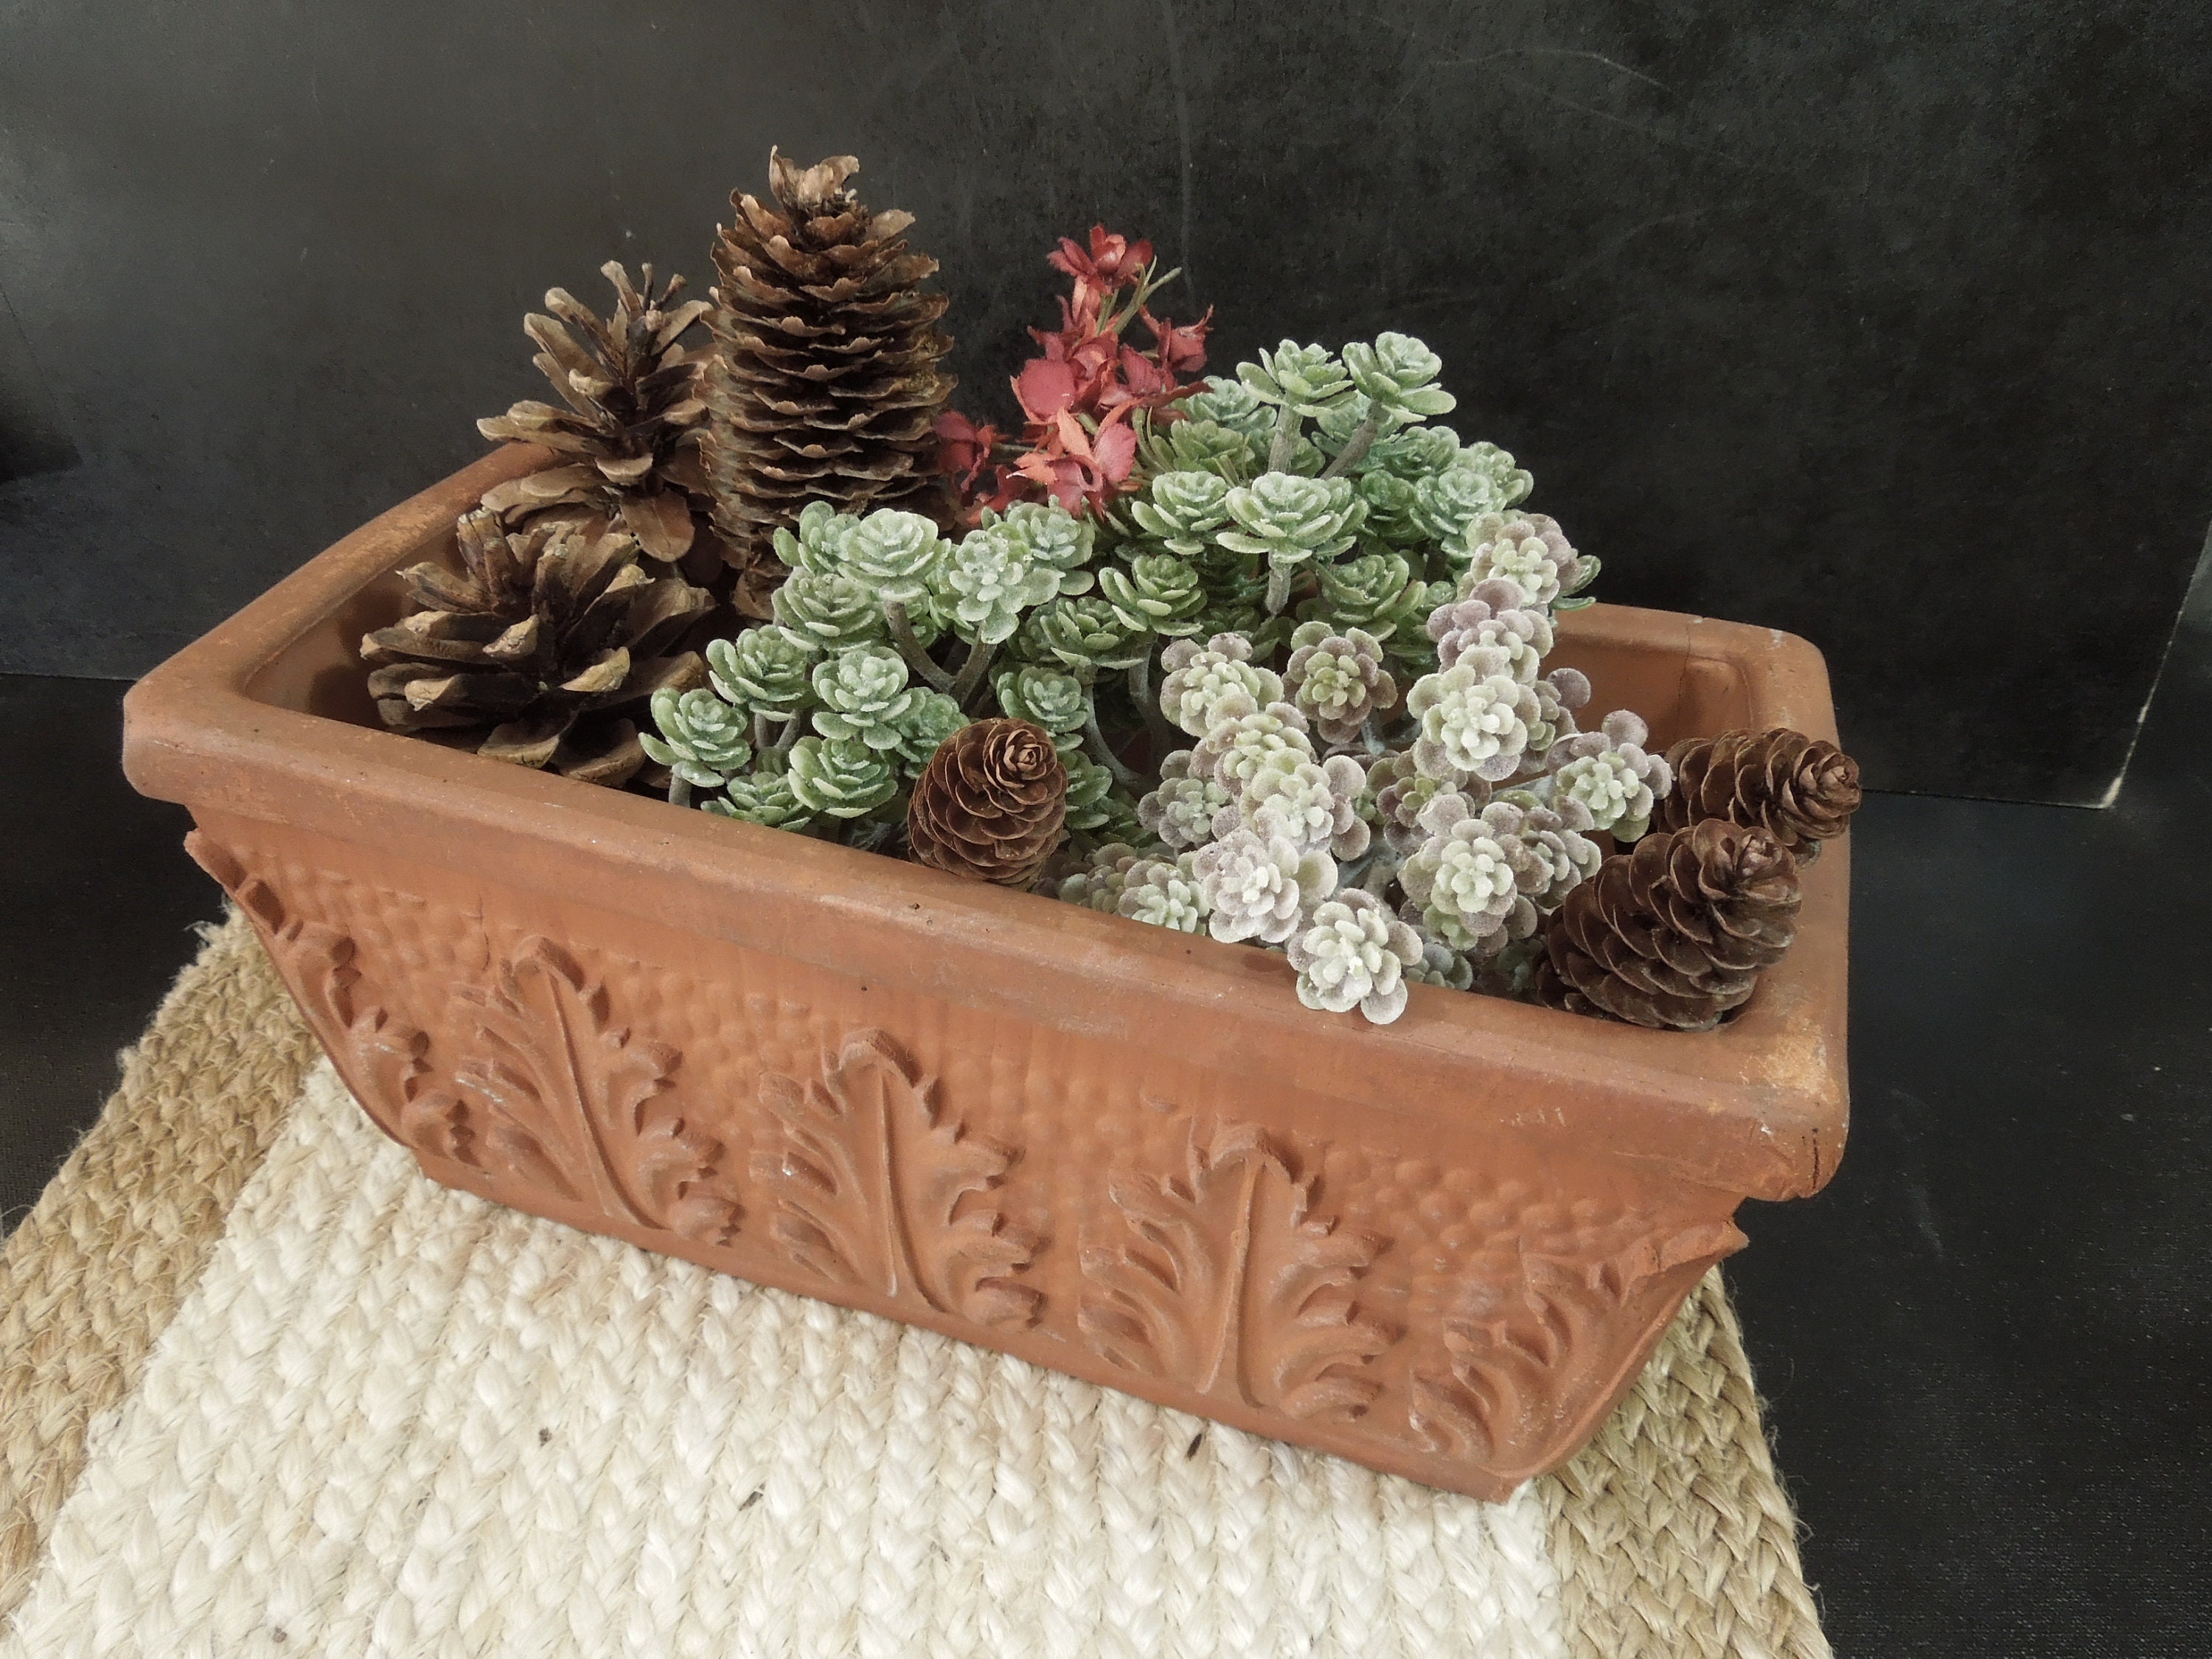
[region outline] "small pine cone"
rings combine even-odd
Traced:
[[[703,380],[708,411],[706,455],[718,529],[738,555],[773,568],[773,531],[794,526],[803,506],[819,499],[848,514],[894,507],[940,518],[951,505],[934,467],[934,420],[955,382],[939,366],[951,342],[935,328],[948,300],[920,287],[939,268],[934,258],[909,250],[903,236],[912,215],[871,211],[847,185],[859,162],[844,155],[805,169],[772,151],[769,203],[735,193],[733,222],[720,233],[714,253],[720,280],[708,320],[716,343]]]
[[[1657,801],[1650,823],[1653,832],[1675,830],[1709,817],[1764,830],[1796,854],[1801,866],[1815,855],[1820,842],[1844,833],[1863,798],[1856,763],[1835,745],[1784,727],[1758,732],[1735,731],[1711,738],[1686,738],[1672,746],[1665,757],[1675,776],[1673,792]]]
[[[1553,1007],[1657,1028],[1705,1030],[1750,997],[1761,970],[1781,957],[1793,941],[1800,892],[1796,861],[1790,850],[1765,831],[1708,818],[1686,830],[1648,835],[1629,853],[1608,856],[1595,878],[1575,886],[1547,924],[1534,989],[1538,1000]]]
[[[1048,732],[1027,721],[997,718],[962,727],[940,746],[915,784],[907,830],[915,860],[953,874],[1024,888],[1032,881],[1060,843],[1066,808],[1067,774]]]

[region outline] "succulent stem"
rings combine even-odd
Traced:
[[[1085,687],[1085,749],[1095,762],[1106,767],[1118,783],[1126,788],[1136,785],[1139,777],[1117,757],[1106,742],[1098,723],[1095,699],[1090,686]]]
[[[752,716],[752,747],[757,754],[765,752],[770,746],[771,741],[769,734],[770,718],[765,712],[756,709]]]
[[[787,718],[784,730],[778,738],[771,753],[777,757],[787,757],[804,729],[805,722],[803,714],[795,714]]]
[[[691,803],[692,785],[678,773],[672,772],[667,795],[668,803],[681,807],[688,807]]]
[[[1320,476],[1325,479],[1335,478],[1346,473],[1364,459],[1380,431],[1381,418],[1379,410],[1371,410],[1353,432],[1341,452],[1331,460]]]
[[[942,687],[963,710],[982,681],[997,649],[996,645],[978,640],[971,645],[957,678],[949,683],[949,687]]]
[[[1270,616],[1279,614],[1288,603],[1295,568],[1270,562],[1268,568],[1264,606]]]
[[[951,692],[955,680],[931,658],[915,634],[904,603],[897,600],[884,600],[884,610],[892,641],[907,662],[930,686],[941,692]]]
[[[1156,773],[1164,759],[1181,744],[1181,736],[1162,714],[1151,685],[1152,654],[1150,651],[1127,671],[1127,685],[1130,696],[1144,719],[1152,744],[1152,766]]]
[[[1282,410],[1268,456],[1268,471],[1275,472],[1287,471],[1294,454],[1300,418],[1293,409],[1286,405]]]

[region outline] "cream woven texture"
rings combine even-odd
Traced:
[[[1621,1413],[1565,1474],[1489,1507],[1249,1437],[915,1330],[780,1294],[484,1204],[427,1182],[320,1070],[223,1224],[222,1211],[282,1115],[261,1101],[301,1048],[257,954],[234,920],[179,986],[102,1122],[0,1261],[0,1285],[76,1286],[0,1316],[0,1510],[30,1569],[0,1654],[1091,1654],[1713,1655],[1812,1659],[1826,1656],[1718,1276],[1694,1297]]]
[[[130,1392],[150,1349],[221,1233],[228,1210],[281,1126],[307,1068],[320,1054],[249,928],[234,915],[176,983],[142,1042],[125,1057],[124,1081],[107,1109],[30,1213],[0,1247],[0,1620],[26,1589],[43,1534],[81,1470],[88,1425]]]

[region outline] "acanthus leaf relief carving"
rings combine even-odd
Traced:
[[[1395,1333],[1360,1310],[1356,1285],[1380,1249],[1379,1241],[1312,1213],[1313,1177],[1300,1178],[1262,1130],[1253,1125],[1224,1125],[1203,1143],[1193,1123],[1180,1176],[1123,1170],[1109,1178],[1107,1192],[1127,1235],[1118,1243],[1088,1245],[1080,1258],[1086,1285],[1079,1309],[1079,1328],[1091,1347],[1115,1364],[1182,1384],[1206,1395],[1306,1418],[1358,1416],[1382,1387],[1365,1367],[1393,1341]]]
[[[1694,1224],[1662,1237],[1648,1237],[1600,1261],[1525,1255],[1522,1285],[1485,1316],[1447,1317],[1440,1333],[1449,1370],[1414,1372],[1409,1422],[1423,1444],[1441,1454],[1499,1465],[1519,1465],[1544,1456],[1562,1428],[1575,1360],[1601,1358],[1620,1339],[1624,1313],[1677,1268],[1694,1266],[1698,1272],[1741,1248],[1746,1240],[1730,1222],[1723,1220]]]
[[[862,1286],[890,1297],[917,1297],[933,1309],[1003,1328],[1024,1328],[1038,1317],[1042,1292],[1020,1280],[1037,1242],[992,1201],[1015,1156],[942,1115],[934,1078],[921,1076],[884,1032],[863,1029],[848,1034],[837,1052],[823,1054],[819,1075],[805,1082],[783,1073],[763,1073],[759,1095],[781,1127],[776,1142],[756,1155],[753,1173],[775,1193],[777,1208],[769,1229],[798,1264],[836,1283]]]
[[[196,828],[185,836],[186,850],[231,896],[251,921],[315,1034],[357,1100],[392,1139],[418,1152],[464,1163],[476,1162],[464,1110],[450,1094],[429,1085],[428,1036],[359,999],[361,976],[353,962],[357,950],[353,938],[330,927],[291,915],[280,895],[264,880],[249,872],[235,854]]]
[[[491,985],[464,990],[459,999],[473,1013],[477,1044],[456,1073],[456,1085],[466,1100],[483,1106],[488,1121],[485,1139],[509,1174],[574,1201],[591,1199],[609,1214],[705,1243],[726,1243],[736,1228],[738,1207],[719,1191],[720,1142],[689,1125],[670,1089],[680,1055],[666,1044],[636,1038],[611,1021],[608,993],[565,949],[540,936],[530,936],[498,964]]]

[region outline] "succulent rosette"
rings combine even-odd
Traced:
[[[750,718],[708,687],[702,687],[680,693],[668,687],[656,691],[649,702],[659,735],[641,734],[639,741],[648,757],[693,787],[717,789],[749,763],[752,756]]]
[[[1236,633],[1215,635],[1203,647],[1190,639],[1174,641],[1162,650],[1160,663],[1165,675],[1158,695],[1161,713],[1174,725],[1194,736],[1204,737],[1224,712],[1255,708],[1281,700],[1285,690],[1280,675],[1251,660],[1255,650],[1250,641]]]
[[[874,750],[891,750],[900,745],[899,723],[915,702],[916,694],[908,688],[908,665],[898,652],[884,646],[869,645],[850,649],[816,665],[811,683],[818,705],[812,715],[814,726],[823,738],[842,741],[858,741]]]
[[[1302,624],[1291,635],[1292,650],[1282,678],[1295,705],[1308,715],[1324,740],[1338,744],[1353,740],[1370,717],[1394,711],[1399,700],[1396,683],[1385,668],[1381,641],[1356,626],[1339,633],[1317,622]]]
[[[1241,828],[1195,852],[1193,866],[1209,909],[1208,929],[1214,939],[1233,943],[1252,939],[1268,944],[1282,944],[1296,931],[1301,909],[1334,892],[1338,877],[1334,862],[1327,853],[1304,849],[1285,836],[1263,836]]]
[[[1305,1007],[1340,1013],[1358,1009],[1372,1024],[1388,1024],[1401,1015],[1407,1001],[1407,979],[1423,959],[1424,946],[1419,934],[1370,894],[1353,888],[1320,903],[1286,942],[1286,953],[1297,973],[1297,993]]]
[[[1464,661],[1418,681],[1407,696],[1407,708],[1420,724],[1413,752],[1417,768],[1434,778],[1465,774],[1494,784],[1513,776],[1528,747],[1531,726],[1540,721],[1542,708],[1535,691],[1504,670],[1485,673],[1474,663]]]

